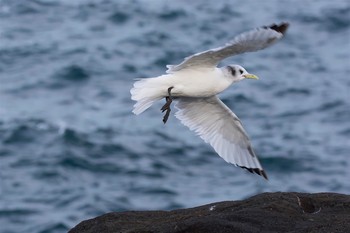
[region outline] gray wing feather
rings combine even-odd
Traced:
[[[195,98],[185,97],[178,98],[178,103],[175,105],[178,110],[175,115],[181,122],[191,130],[197,133],[205,142],[209,143],[220,156],[226,161],[235,165],[246,169],[251,172],[254,172],[268,179],[258,159],[253,150],[249,139],[239,119],[216,95],[212,97],[204,98]]]
[[[277,41],[282,38],[286,31],[289,25],[288,23],[282,23],[279,25],[274,24],[268,27],[263,27],[252,30],[241,34],[237,36],[231,41],[224,46],[202,52],[193,55],[185,58],[183,62],[177,65],[168,65],[167,68],[168,68],[167,73],[170,73],[191,67],[211,67],[215,66],[222,60],[226,58],[234,55],[241,54],[247,52],[251,52],[263,49],[273,44]]]

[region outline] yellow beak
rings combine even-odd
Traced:
[[[246,75],[242,75],[246,78],[253,79],[257,79],[258,80],[259,79],[256,75],[252,74],[244,74]]]

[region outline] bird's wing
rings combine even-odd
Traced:
[[[168,68],[167,73],[171,73],[177,71],[188,68],[197,67],[214,67],[222,60],[228,57],[242,53],[255,51],[263,49],[271,45],[283,37],[289,25],[288,23],[282,23],[278,25],[275,24],[267,27],[257,28],[253,30],[243,33],[237,36],[231,41],[224,46],[202,52],[193,55],[185,58],[183,62],[177,65],[168,65],[167,68]]]
[[[242,168],[244,168],[251,172],[254,172],[262,176],[267,179],[266,174],[253,150],[249,139],[239,119],[216,95],[212,97],[203,98],[179,97],[176,106],[178,110],[175,115],[181,122],[191,130],[196,132],[205,142],[209,143],[220,156],[226,161]]]

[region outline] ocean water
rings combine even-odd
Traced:
[[[65,232],[83,220],[113,211],[186,208],[217,201],[242,199],[262,192],[281,191],[350,193],[350,2],[345,0],[293,1],[233,1],[107,0],[0,0],[0,232],[39,232],[44,233]],[[162,124],[161,102],[140,116],[133,116],[129,91],[135,79],[162,75],[166,64],[178,64],[188,55],[224,44],[239,33],[257,27],[282,21],[290,22],[290,28],[285,38],[274,46],[262,51],[242,55],[225,60],[222,64],[237,63],[260,77],[259,81],[245,80],[233,86],[219,96],[240,118],[269,177],[269,181],[226,163],[207,145],[185,127],[172,115],[166,125]]]

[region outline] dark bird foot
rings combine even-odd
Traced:
[[[173,87],[169,87],[168,90],[168,95],[170,95],[165,97],[166,101],[166,102],[161,109],[162,112],[166,111],[166,112],[163,118],[163,123],[165,124],[167,121],[168,120],[171,109],[170,107],[172,102],[171,89],[172,91]]]

